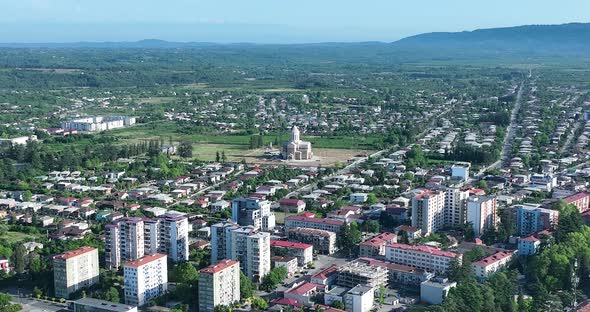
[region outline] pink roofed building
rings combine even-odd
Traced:
[[[436,248],[424,245],[411,245],[395,243],[386,246],[386,259],[392,262],[425,270],[430,272],[443,273],[447,271],[452,261],[455,260],[461,263],[462,261],[462,255],[454,252],[446,251]]]

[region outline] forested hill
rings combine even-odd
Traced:
[[[421,50],[439,51],[445,54],[450,54],[454,52],[460,54],[506,54],[510,53],[517,54],[544,55],[584,55],[590,51],[590,23],[572,23],[559,25],[534,25],[500,28],[484,29],[460,32],[439,32],[422,34],[402,39],[392,44],[395,49],[404,51]]]

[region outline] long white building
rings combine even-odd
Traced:
[[[152,299],[164,294],[167,290],[168,275],[167,268],[167,256],[163,254],[155,254],[146,256],[135,261],[125,263],[124,270],[125,302],[132,305],[143,306]]]
[[[209,312],[213,312],[216,306],[229,306],[236,302],[240,302],[240,266],[239,262],[231,260],[223,260],[199,271],[199,290],[198,294],[199,300],[199,311]]]
[[[82,247],[78,249],[60,254],[53,257],[55,295],[59,298],[68,298],[70,294],[84,288],[89,287],[99,282],[99,270],[98,249],[91,247]]]
[[[102,131],[114,129],[121,128],[133,125],[136,123],[136,118],[127,116],[93,116],[91,117],[83,117],[74,119],[67,121],[61,122],[61,128],[65,130],[72,130],[94,132],[98,131]]]
[[[431,272],[440,273],[446,272],[453,260],[457,260],[460,264],[462,260],[462,254],[455,253],[424,245],[410,245],[397,243],[395,244],[386,245],[386,259],[394,263],[405,265]]]

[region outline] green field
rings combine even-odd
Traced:
[[[25,242],[33,239],[34,237],[25,233],[8,231],[3,235],[0,239],[10,244],[12,244],[20,242]]]
[[[200,148],[202,153],[209,154],[213,148],[213,154],[218,147],[208,148],[201,146],[205,144],[230,145],[226,149],[236,150],[247,149],[250,141],[250,135],[243,133],[204,134],[196,133],[186,133],[182,132],[178,125],[172,122],[157,122],[123,129],[119,129],[108,132],[107,134],[115,136],[125,142],[132,142],[134,143],[152,139],[162,139],[166,141],[170,138],[174,141],[189,140],[195,144],[195,154]],[[372,136],[344,136],[322,137],[303,136],[303,139],[308,140],[312,143],[315,148],[354,149],[373,150],[378,148],[375,144],[380,140],[376,134]],[[264,135],[264,142],[266,146],[277,140],[281,143],[288,140],[290,134],[285,132],[280,134],[273,133]]]

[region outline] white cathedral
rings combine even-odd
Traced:
[[[311,144],[312,143],[300,140],[300,132],[297,126],[292,126],[290,140],[283,145],[282,154],[283,159],[294,160],[312,160],[313,156]]]

